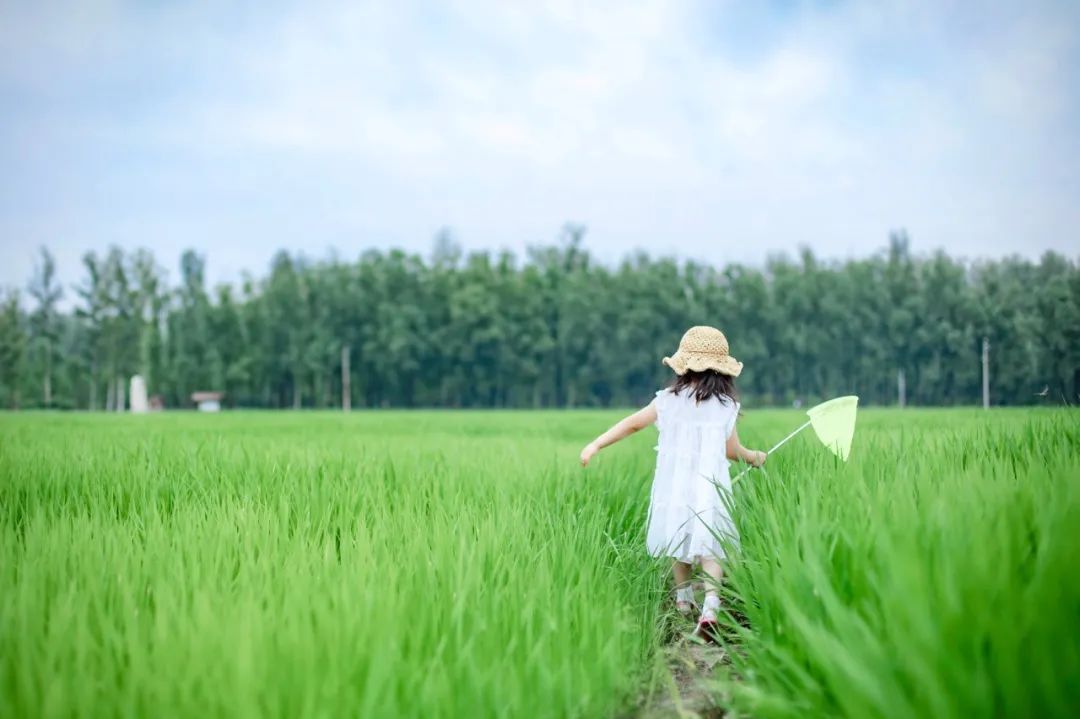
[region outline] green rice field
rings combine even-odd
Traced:
[[[633,716],[648,698],[672,686],[662,649],[678,629],[668,602],[666,567],[646,555],[643,544],[656,431],[649,429],[603,452],[587,470],[577,466],[579,448],[621,415],[612,411],[336,413],[167,413],[151,416],[0,414],[0,717]],[[765,470],[740,483],[732,500],[743,541],[724,590],[732,613],[727,662],[716,668],[710,688],[735,715],[767,717],[1065,717],[1080,714],[1080,413],[1063,410],[868,410],[862,410],[850,461],[844,465],[805,433],[771,458]],[[739,424],[744,445],[766,446],[803,421],[796,411],[749,410]]]

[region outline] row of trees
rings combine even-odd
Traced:
[[[856,392],[868,403],[896,403],[901,379],[909,404],[976,404],[981,398],[981,342],[990,342],[991,393],[994,404],[1075,403],[1080,397],[1080,270],[1074,261],[1049,252],[1037,263],[1016,257],[967,264],[941,253],[914,257],[905,233],[894,233],[883,250],[864,259],[825,263],[806,248],[795,259],[777,255],[760,268],[733,263],[721,268],[634,253],[614,268],[596,262],[583,246],[583,227],[568,226],[558,244],[530,249],[523,262],[510,253],[463,253],[448,233],[441,233],[429,258],[398,251],[366,251],[357,261],[311,261],[279,252],[265,277],[207,288],[204,258],[190,251],[181,257],[179,283],[172,287],[150,251],[90,253],[83,258],[84,279],[74,289],[74,310],[67,313],[51,255],[45,249],[26,294],[9,289],[0,300],[0,398],[6,406],[111,409],[123,404],[123,386],[137,372],[168,406],[186,406],[193,390],[223,390],[229,405],[263,407],[329,407],[341,405],[344,361],[352,406],[541,407],[639,404],[670,377],[658,360],[673,351],[687,326],[707,323],[723,328],[745,369],[739,383],[744,397],[756,404],[785,404]]]

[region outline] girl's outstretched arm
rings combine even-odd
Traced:
[[[601,449],[621,440],[639,430],[655,422],[657,418],[655,401],[642,409],[624,418],[587,445],[580,453],[581,466],[587,466],[592,457],[598,453]]]
[[[755,467],[759,467],[763,465],[767,457],[767,453],[759,450],[751,450],[742,446],[739,440],[737,429],[733,430],[727,441],[726,448],[726,452],[728,460],[734,460],[748,463]]]

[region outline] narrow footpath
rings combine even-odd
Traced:
[[[678,615],[672,605],[663,620],[668,640],[661,653],[668,670],[665,679],[642,696],[637,710],[630,715],[639,719],[692,719],[716,719],[727,716],[732,717],[727,708],[730,704],[724,684],[738,677],[728,672],[731,651],[738,651],[738,645],[723,646],[702,641],[692,634],[696,624]],[[695,588],[698,602],[703,601],[704,587],[696,583]],[[744,627],[748,626],[740,615],[738,619]]]
[[[713,644],[705,644],[686,634],[677,637],[663,650],[670,674],[665,685],[657,686],[644,701],[637,715],[642,719],[694,718],[717,719],[725,715],[725,709],[717,702],[722,699],[716,679],[716,669],[727,660],[726,649]]]

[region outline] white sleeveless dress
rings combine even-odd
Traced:
[[[647,547],[653,556],[670,558],[689,563],[705,558],[722,559],[725,555],[720,536],[737,543],[737,533],[720,493],[730,493],[731,485],[728,461],[726,457],[726,441],[734,429],[740,406],[737,402],[714,398],[698,404],[688,392],[678,394],[663,390],[656,393],[655,404],[659,434],[657,461],[651,495],[647,537]]]

